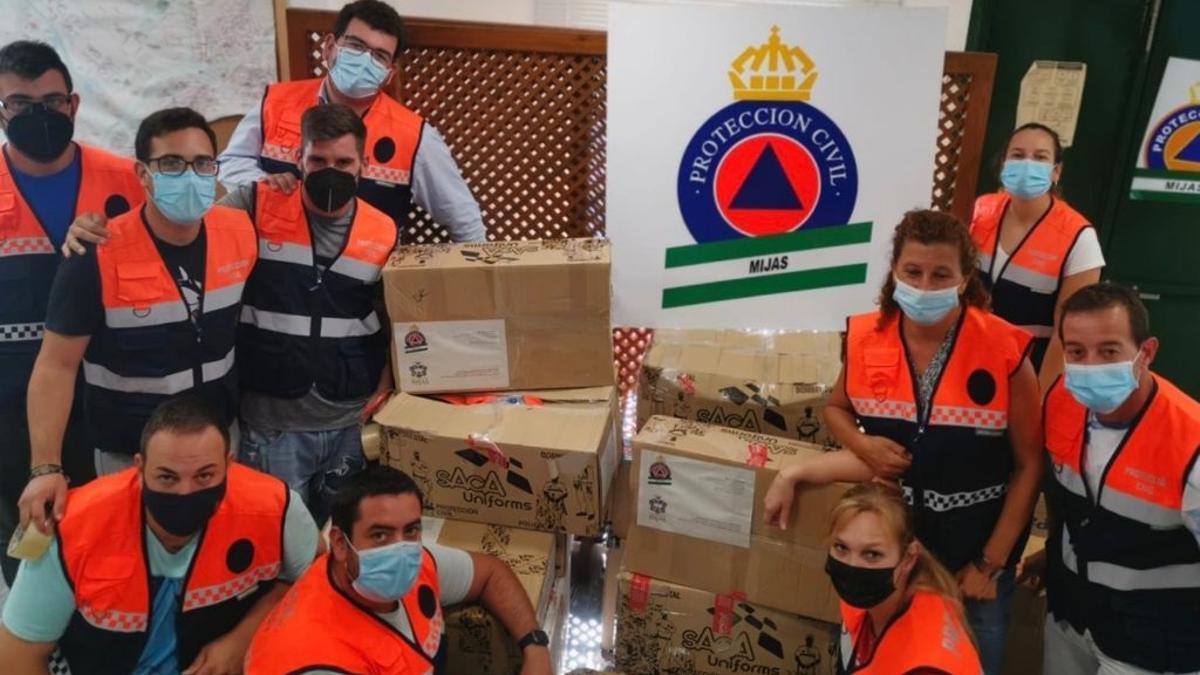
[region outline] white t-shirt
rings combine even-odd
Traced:
[[[1087,227],[1080,234],[1069,253],[1062,273],[1064,278],[1090,270],[1103,267],[1105,262],[1096,231],[1093,227]],[[1000,273],[1004,268],[1010,256],[997,241],[991,273],[993,281],[997,280]]]

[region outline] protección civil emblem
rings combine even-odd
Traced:
[[[713,281],[664,288],[662,307],[671,308],[756,296],[862,283],[866,273],[866,260],[831,266],[813,265],[811,256],[801,261],[797,253],[870,242],[871,223],[851,223],[858,194],[858,170],[850,141],[834,120],[811,102],[819,75],[816,63],[801,47],[784,43],[779,26],[774,26],[765,43],[745,48],[732,62],[727,74],[734,101],[708,118],[693,135],[683,152],[677,176],[677,197],[681,215],[696,245],[667,249],[666,269],[687,268],[689,276]],[[742,268],[731,277],[733,260]]]
[[[777,25],[764,45],[747,47],[733,62],[728,73],[735,102],[714,114],[698,129],[685,150],[678,174],[678,199],[683,219],[697,243],[785,234],[799,229],[847,225],[853,212],[859,184],[853,150],[844,134],[833,120],[809,102],[819,74],[813,61],[800,47],[783,44]]]
[[[1134,170],[1130,193],[1132,199],[1200,204],[1200,80],[1188,87],[1188,102],[1175,108],[1158,119],[1149,127],[1139,167]],[[1159,96],[1160,101],[1172,93],[1160,91]]]

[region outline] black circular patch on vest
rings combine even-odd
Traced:
[[[418,601],[419,607],[423,615],[428,619],[432,619],[437,611],[437,599],[432,589],[427,585],[421,585],[418,591]]]
[[[381,163],[385,163],[392,159],[396,152],[396,143],[389,137],[383,137],[376,141],[373,150],[373,154],[376,162]]]
[[[990,373],[983,369],[977,369],[969,375],[967,382],[967,392],[972,401],[980,405],[986,405],[994,399],[997,387],[995,379]]]
[[[107,198],[104,205],[104,209],[106,217],[111,218],[118,216],[130,210],[130,204],[122,195],[114,194]]]
[[[253,560],[255,548],[252,542],[248,539],[243,538],[236,541],[229,547],[226,557],[226,563],[229,570],[234,573],[241,573],[249,568]]]

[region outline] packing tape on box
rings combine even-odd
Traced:
[[[382,454],[382,444],[383,438],[381,425],[374,422],[363,424],[361,431],[361,439],[364,456],[369,461],[375,461],[379,460]]]

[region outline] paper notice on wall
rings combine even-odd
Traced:
[[[504,319],[491,320],[445,321],[398,324],[393,325],[394,345],[400,390],[410,392],[501,390],[509,387],[508,350]]]
[[[1015,126],[1033,122],[1045,125],[1057,132],[1064,147],[1071,147],[1080,110],[1087,69],[1087,64],[1080,62],[1040,61],[1033,62],[1021,82]]]
[[[643,526],[749,549],[754,505],[755,471],[694,460],[663,453],[648,452],[642,457],[638,504],[637,524]]]

